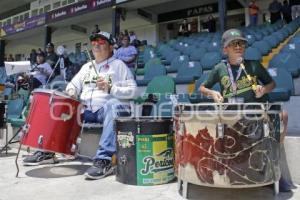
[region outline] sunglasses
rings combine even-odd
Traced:
[[[245,41],[241,40],[235,40],[231,42],[230,42],[228,46],[235,47],[239,46],[240,47],[245,48],[247,44]]]
[[[106,40],[101,38],[99,38],[92,40],[91,43],[92,46],[101,45],[107,44],[106,43],[107,41]]]

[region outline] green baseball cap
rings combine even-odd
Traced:
[[[229,43],[235,40],[242,40],[246,42],[247,42],[247,39],[246,39],[241,31],[237,29],[230,29],[226,31],[225,31],[222,36],[222,41],[223,47],[229,46],[228,45]]]

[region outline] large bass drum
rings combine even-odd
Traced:
[[[280,134],[280,125],[279,114],[281,107],[280,105],[259,104],[182,104],[177,106],[174,119],[175,123],[176,141],[176,170],[178,179],[190,183],[206,186],[228,188],[240,188],[261,186],[271,184],[278,181],[280,177],[279,159],[280,157],[280,146],[279,142]]]

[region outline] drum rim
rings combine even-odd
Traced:
[[[45,89],[39,88],[32,91],[33,95],[35,93],[41,93],[54,94],[58,96],[73,100],[79,102],[81,102],[77,99],[73,98],[62,92],[57,90],[49,89]]]
[[[169,121],[167,120],[172,121],[172,117],[153,117],[144,116],[140,117],[119,117],[114,120],[117,122],[127,122],[131,121],[136,122],[160,122]]]
[[[280,103],[266,103],[254,102],[252,103],[200,103],[196,104],[186,103],[178,103],[175,107],[175,113],[179,112],[189,112],[184,109],[181,108],[184,107],[182,108],[189,107],[194,107],[192,108],[198,107],[202,107],[200,106],[207,107],[215,107],[216,109],[211,111],[219,111],[221,107],[232,106],[242,106],[242,108],[249,106],[261,106],[261,109],[241,109],[245,111],[251,110],[249,111],[258,111],[262,112],[264,111],[268,113],[271,112],[280,112],[282,109],[282,104]],[[270,106],[280,106],[280,109],[268,109],[272,107]],[[229,110],[225,110],[221,109],[224,112],[228,112]],[[237,110],[231,110],[232,111],[239,111]],[[193,110],[196,111],[198,110]]]

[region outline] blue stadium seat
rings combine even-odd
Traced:
[[[173,61],[172,59],[171,64],[169,68],[167,68],[167,72],[169,73],[173,73],[178,71],[179,67],[189,62],[189,60],[188,56],[184,55],[179,55],[181,56],[173,57]]]
[[[206,51],[204,48],[198,48],[196,49],[192,49],[194,50],[190,52],[189,56],[191,61],[201,61],[201,60],[203,57]]]
[[[270,52],[271,48],[271,45],[265,41],[261,40],[263,41],[257,41],[252,44],[252,46],[258,49],[262,54],[262,55],[266,55]]]
[[[199,78],[202,74],[202,68],[199,62],[189,62],[180,66],[178,70],[177,75],[175,79],[175,83],[178,84],[188,84],[194,82],[195,79]]]
[[[293,78],[299,77],[300,73],[300,60],[295,54],[289,53],[284,53],[284,52],[278,54],[272,58],[269,64],[269,68],[284,68],[288,70],[291,74]]]
[[[15,118],[20,118],[23,110],[24,102],[22,98],[17,98],[19,99],[10,100],[8,101],[7,108],[7,117],[8,119]]]
[[[269,72],[276,84],[276,86],[269,95],[269,99],[271,102],[282,101],[287,101],[289,100],[291,95],[293,95],[294,91],[294,85],[293,80],[291,75],[286,69],[282,68],[271,68],[267,70],[269,71]]]
[[[245,52],[245,60],[255,60],[260,61],[262,59],[262,55],[260,51],[257,48],[253,47],[248,47]]]
[[[208,52],[204,54],[202,60],[201,58],[201,63],[203,70],[211,70],[215,65],[221,61],[222,57],[220,52]]]
[[[160,64],[154,64],[147,66],[145,69],[144,79],[142,80],[136,80],[138,86],[144,86],[148,84],[153,78],[157,76],[161,76],[166,75],[166,70],[165,66],[164,66]]]

